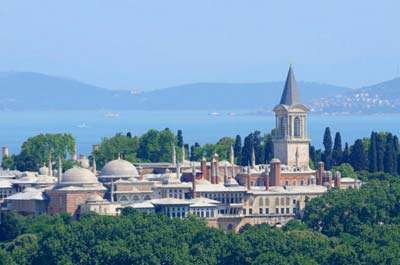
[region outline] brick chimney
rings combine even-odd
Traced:
[[[316,179],[317,185],[323,185],[324,179],[323,181],[324,173],[324,162],[320,161],[318,164],[318,168],[316,172]]]
[[[280,186],[281,184],[281,164],[280,160],[275,158],[276,159],[272,159],[270,163],[270,173],[272,182],[271,185],[274,186]]]
[[[341,173],[340,171],[336,171],[335,174],[335,180],[334,185],[335,183],[335,188],[336,188],[340,189],[341,183]]]
[[[201,169],[202,179],[210,180],[209,179],[207,166],[207,162],[205,158],[203,157],[201,161]]]
[[[247,171],[246,180],[246,184],[247,190],[250,190],[251,189],[251,185],[250,176],[251,178],[250,173],[250,168],[248,167]]]
[[[269,168],[265,167],[264,178],[264,182],[265,190],[268,191],[269,189],[269,174],[268,169]]]

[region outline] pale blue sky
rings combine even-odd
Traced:
[[[194,1],[186,0],[98,1],[86,0],[50,1],[2,0],[0,4],[0,71],[32,71],[67,77],[114,89],[128,89],[133,88],[150,89],[194,82],[257,82],[283,80],[289,63],[294,63],[297,79],[345,85],[356,87],[393,78],[399,75],[400,55],[400,0],[363,1],[359,0],[290,0],[268,1],[202,0]]]

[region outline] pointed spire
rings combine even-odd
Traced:
[[[185,154],[185,147],[186,146],[182,145],[182,162],[181,160],[182,164],[183,164],[185,160],[186,155]]]
[[[176,155],[176,151],[175,146],[176,145],[172,144],[172,164],[175,165],[176,165],[176,160],[177,162]]]
[[[96,164],[95,155],[93,154],[92,158],[92,162],[93,166],[92,164],[92,170],[94,175],[97,175],[97,171]]]
[[[293,71],[292,66],[290,65],[285,85],[280,102],[280,104],[287,105],[289,106],[295,104],[300,103],[299,95],[299,91],[295,77]]]
[[[192,178],[193,176],[192,181],[192,198],[196,198],[197,197],[196,190],[196,168],[194,162],[192,162]]]
[[[61,156],[59,156],[58,163],[58,183],[60,183],[62,178],[62,163]]]
[[[256,165],[256,161],[255,152],[254,146],[252,149],[251,164],[251,168],[252,168],[254,169]]]
[[[53,176],[52,163],[52,157],[50,152],[48,160],[48,168],[49,176]]]
[[[230,163],[233,165],[235,162],[235,158],[233,145],[231,145],[230,148]]]

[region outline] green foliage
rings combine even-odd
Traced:
[[[60,157],[64,159],[69,155],[71,155],[74,151],[75,144],[75,140],[71,134],[41,134],[27,139],[22,145],[20,155],[12,156],[5,160],[2,164],[7,168],[14,168],[22,171],[31,170],[37,170],[43,165],[47,163],[50,157],[54,161]]]
[[[332,168],[333,176],[335,172],[338,171],[340,172],[342,177],[357,178],[357,175],[352,166],[348,163],[343,163],[338,166],[335,166]]]

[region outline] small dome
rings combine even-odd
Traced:
[[[271,165],[273,163],[280,163],[281,161],[277,158],[275,158],[270,161]]]
[[[65,172],[63,175],[61,182],[62,185],[70,185],[89,184],[94,184],[98,183],[97,177],[89,170],[84,168],[77,167],[73,167]]]
[[[105,200],[98,194],[97,193],[90,195],[86,200],[86,202],[93,203],[98,202],[102,202]]]
[[[103,176],[112,176],[131,177],[137,177],[139,176],[138,172],[136,168],[133,164],[128,161],[121,159],[116,159],[118,160],[113,160],[107,163],[103,168],[101,172],[102,177]]]
[[[42,175],[49,175],[49,171],[48,167],[44,166],[40,168],[39,169],[39,174]]]

